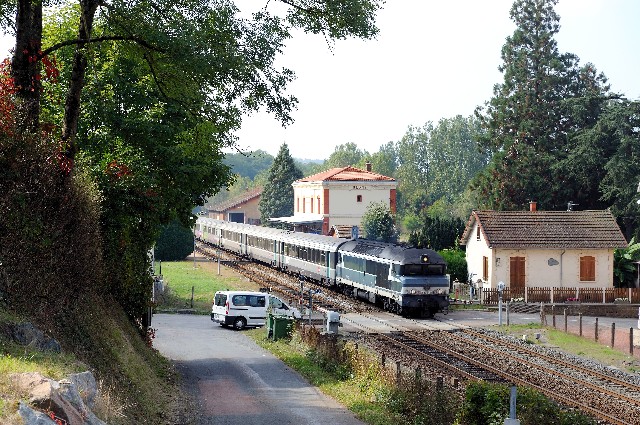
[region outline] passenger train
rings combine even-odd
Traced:
[[[195,224],[195,235],[198,240],[236,253],[306,279],[311,279],[349,295],[377,304],[389,311],[406,316],[432,317],[439,312],[448,313],[450,279],[446,272],[446,261],[436,252],[429,249],[420,249],[362,239],[353,240],[320,235],[296,232],[200,217]]]

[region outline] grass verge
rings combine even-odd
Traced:
[[[458,397],[450,397],[447,390],[436,390],[434,384],[422,379],[418,380],[414,376],[403,375],[402,382],[396,385],[395,374],[390,370],[382,366],[377,356],[365,349],[358,349],[354,343],[328,338],[320,342],[321,338],[315,329],[311,333],[308,327],[306,334],[298,329],[290,339],[280,339],[276,341],[267,338],[265,329],[252,330],[246,333],[259,345],[271,352],[323,392],[341,403],[367,424],[378,425],[393,423],[428,423],[434,425],[452,424],[455,411],[452,407]],[[309,341],[313,341],[318,345],[312,346]]]
[[[554,347],[571,354],[594,360],[603,364],[616,367],[631,373],[637,373],[640,369],[638,359],[628,354],[599,343],[587,338],[572,334],[549,327],[542,327],[537,323],[504,326],[495,330],[520,338],[525,334],[528,342],[536,344]],[[540,334],[539,340],[534,335],[538,333]]]
[[[162,262],[162,273],[167,290],[164,295],[160,296],[157,311],[163,311],[188,308],[192,308],[197,312],[204,314],[210,312],[212,300],[216,291],[230,289],[258,289],[257,285],[238,275],[226,267],[221,266],[221,274],[217,275],[217,263],[204,260],[197,256],[198,261],[188,260],[176,262]],[[192,287],[193,289],[193,302],[192,299]]]
[[[272,353],[290,367],[298,372],[313,385],[317,387],[324,393],[332,397],[352,411],[361,419],[370,424],[386,424],[397,422],[400,418],[385,409],[384,404],[376,403],[376,394],[381,395],[385,392],[385,383],[381,376],[374,374],[366,378],[352,373],[346,369],[327,368],[327,363],[319,360],[317,356],[300,338],[296,332],[291,339],[280,339],[276,341],[267,338],[265,329],[257,328],[246,332],[256,343]]]

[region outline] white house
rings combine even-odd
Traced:
[[[513,291],[523,290],[527,287],[541,287],[602,288],[613,287],[614,248],[625,248],[628,244],[610,211],[536,211],[534,202],[530,211],[472,211],[460,244],[466,245],[466,256],[470,280],[477,284],[478,289],[496,287],[501,280]]]
[[[367,164],[367,169],[363,170],[351,166],[332,169],[297,180],[293,183],[294,193],[294,215],[290,217],[282,217],[275,220],[293,224],[299,227],[308,226],[323,234],[329,234],[331,229],[337,226],[361,226],[362,217],[371,203],[384,203],[394,214],[396,210],[396,193],[397,183],[395,179],[372,172],[370,164]]]

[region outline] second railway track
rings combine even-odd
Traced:
[[[304,289],[312,291],[315,306],[340,312],[346,320],[366,334],[371,345],[380,351],[397,355],[401,360],[429,373],[438,373],[464,380],[482,380],[496,382],[509,382],[534,388],[563,405],[580,410],[597,418],[603,423],[618,425],[636,425],[640,416],[640,378],[602,367],[562,354],[556,351],[535,346],[529,348],[519,340],[492,332],[435,321],[418,321],[391,315],[373,306],[336,292],[309,281],[303,281]],[[292,299],[297,299],[301,296],[299,279],[265,265],[244,261],[234,254],[200,244],[197,249],[204,255],[214,259],[220,258],[244,276],[264,287],[268,287]]]

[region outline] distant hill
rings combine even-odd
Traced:
[[[325,160],[321,159],[310,159],[294,158],[295,161],[305,164],[310,163],[316,164],[320,164],[324,163]]]
[[[255,176],[268,169],[272,164],[274,160],[273,156],[266,152],[261,150],[244,153],[227,153],[223,162],[232,168],[233,172],[243,177],[253,180]],[[317,166],[322,164],[326,161],[321,159],[293,158],[297,165],[306,176],[309,173],[315,172]]]
[[[274,161],[274,157],[262,150],[252,151],[254,152],[226,154],[225,156],[224,163],[232,168],[232,171],[240,176],[247,177],[253,180],[257,174],[269,168]]]

